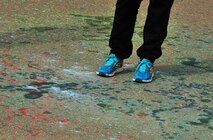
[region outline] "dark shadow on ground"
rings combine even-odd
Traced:
[[[184,58],[179,64],[175,65],[159,65],[155,66],[155,74],[157,75],[161,75],[161,74],[169,76],[177,76],[190,75],[197,74],[208,73],[212,73],[213,71],[213,60],[207,60],[197,61],[196,59],[192,58]],[[124,71],[121,72],[121,74],[126,74],[135,72],[136,66],[127,66],[126,68],[124,65]]]
[[[209,73],[213,72],[213,60],[194,61],[190,60],[185,60],[181,61],[181,64],[177,65],[170,65],[158,66],[154,69],[158,70],[164,74],[170,76],[174,76],[189,75],[198,74]]]

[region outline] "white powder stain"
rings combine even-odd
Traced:
[[[39,91],[38,87],[34,86],[28,86],[28,85],[24,87],[21,89],[28,90],[34,90]]]
[[[65,76],[71,76],[69,75],[74,76],[75,76],[81,79],[87,79],[85,80],[97,78],[95,74],[95,72],[81,70],[84,69],[86,69],[78,66],[73,66],[73,67],[69,69],[65,69],[61,70],[67,75]]]
[[[61,88],[57,87],[52,87],[49,89],[49,93],[50,92],[57,94],[63,94],[68,95],[72,97],[79,98],[81,95],[71,90],[61,90]]]

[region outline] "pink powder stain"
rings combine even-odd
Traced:
[[[114,82],[115,82],[119,81],[115,78],[112,78],[113,83]]]
[[[109,131],[105,131],[104,134],[105,137],[108,138],[110,137],[110,132]]]
[[[28,109],[26,108],[20,108],[19,111],[23,116],[26,116],[31,117],[32,121],[35,120],[35,117],[29,114],[28,114],[26,110]]]
[[[59,120],[63,123],[65,123],[69,121],[67,120],[69,119],[65,118],[61,120]]]
[[[86,129],[83,127],[79,129],[81,129],[84,133],[85,132],[89,134],[95,135],[96,136],[101,135],[101,129],[99,127],[98,129],[94,131],[93,129]]]
[[[3,63],[5,64],[3,65],[8,65],[9,63],[9,62],[3,59],[3,60],[0,61]]]
[[[33,69],[42,70],[42,68],[40,67],[33,66],[29,64],[28,63],[28,67]]]
[[[3,53],[2,55],[3,57],[7,57],[7,53]]]
[[[50,122],[50,118],[46,117],[44,114],[37,114],[36,117],[37,118],[44,121],[45,122]]]
[[[13,94],[17,93],[14,91],[9,92],[12,94]]]
[[[29,90],[28,92],[33,94],[37,94],[39,92],[36,90]]]
[[[9,106],[4,105],[0,105],[1,106],[6,110],[9,110],[10,109]]]
[[[25,127],[23,126],[17,126],[18,129],[23,129]]]
[[[31,130],[28,130],[27,134],[27,138],[30,139],[31,137]]]
[[[50,54],[45,53],[41,59],[38,61],[40,62],[44,61],[48,56]]]
[[[136,116],[136,117],[141,118],[147,117],[149,115],[145,113],[138,113]]]
[[[14,64],[12,66],[14,70],[18,69],[19,68],[18,65]]]
[[[129,139],[134,139],[134,136],[129,135],[125,134],[120,134],[116,135],[117,138],[121,140],[123,140],[126,139],[124,140]]]
[[[38,82],[46,82],[46,79],[44,78],[36,78],[35,81]]]
[[[4,95],[0,95],[0,96],[8,98],[11,98],[8,96]]]
[[[22,81],[15,79],[11,79],[10,82],[11,85],[13,85]]]
[[[11,121],[13,118],[13,116],[9,116],[8,115],[7,120]]]
[[[148,116],[148,114],[144,113],[143,115],[144,117]]]
[[[32,117],[31,118],[33,122],[36,118],[36,120],[41,120],[45,122],[49,122],[52,120],[46,116],[46,115],[38,113],[36,114],[31,114],[27,113],[27,110],[29,109],[25,108],[21,108],[20,107],[19,112],[24,116]],[[34,110],[33,112],[35,112]]]

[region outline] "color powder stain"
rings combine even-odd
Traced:
[[[9,92],[12,94],[13,94],[17,93],[14,91]]]
[[[134,136],[132,136],[125,134],[119,134],[118,133],[117,138],[122,140],[125,139],[134,139]]]
[[[105,109],[109,109],[113,106],[112,105],[101,103],[97,104],[97,105]]]
[[[45,111],[45,112],[42,113],[44,114],[51,114],[53,113],[49,111]]]
[[[110,137],[110,132],[109,131],[105,131],[104,134],[105,137],[108,138]]]
[[[27,116],[29,115],[26,113],[27,108],[20,108],[19,111],[22,115]]]
[[[32,69],[42,70],[42,68],[40,67],[38,67],[28,64],[28,67]]]
[[[8,65],[8,61],[4,60],[2,60],[2,63],[4,63],[4,65]]]
[[[63,119],[59,121],[63,123],[69,122],[68,121],[68,119],[66,118]]]
[[[27,137],[29,140],[31,137],[31,130],[28,130]]]
[[[119,81],[115,78],[112,78],[113,83],[114,82],[115,82]]]
[[[35,78],[34,80],[39,83],[42,83],[48,81],[44,78]]]
[[[23,116],[26,116],[31,117],[32,121],[35,120],[35,117],[34,117],[26,112],[27,108],[20,108],[19,111]]]
[[[28,92],[33,94],[37,94],[39,92],[36,90],[29,90]]]
[[[7,120],[9,120],[9,121],[13,119],[13,116],[9,116],[8,115]]]
[[[127,112],[125,113],[130,114],[132,114],[136,111],[132,108],[129,108],[131,109]]]
[[[8,98],[11,98],[8,96],[4,95],[0,95],[0,96]]]
[[[9,106],[4,105],[0,105],[1,106],[6,110],[9,110],[10,109]]]
[[[37,113],[36,118],[41,119],[45,122],[50,122],[50,119],[48,118],[43,114],[38,114]]]
[[[138,112],[137,117],[141,118],[146,117],[149,115],[145,113],[139,113]]]
[[[25,94],[24,97],[28,99],[37,99],[43,96],[41,93],[36,93],[38,94],[29,93],[31,94]]]
[[[41,59],[39,61],[41,62],[45,60],[48,56],[50,54],[46,53],[45,53]]]
[[[5,57],[8,55],[5,53],[3,53],[2,56]]]
[[[15,64],[12,65],[14,66],[12,66],[14,70],[18,69],[20,67]]]

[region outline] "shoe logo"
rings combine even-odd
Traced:
[[[118,62],[115,66],[115,68],[121,68],[123,64],[122,62]]]
[[[154,71],[154,67],[152,67],[149,69],[150,73],[153,73]]]

